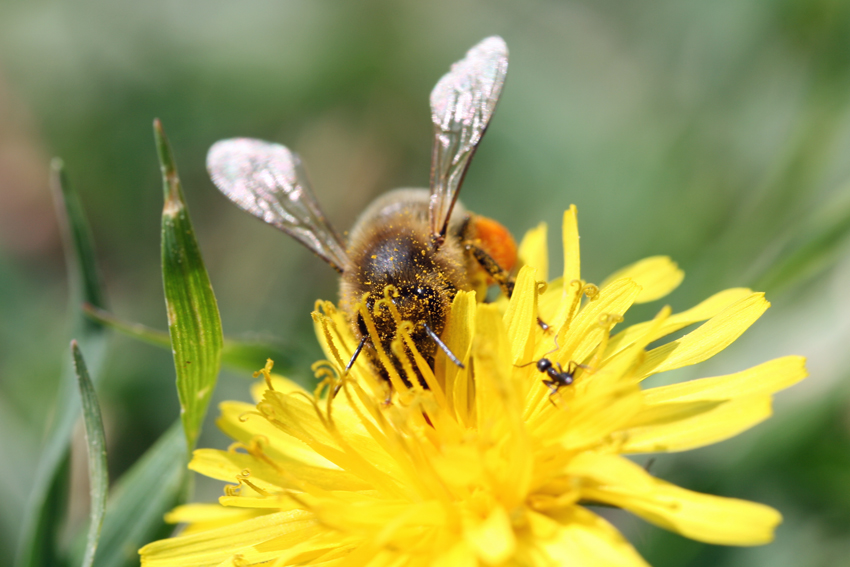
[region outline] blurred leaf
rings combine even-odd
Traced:
[[[112,489],[94,567],[120,567],[139,564],[138,549],[148,542],[168,535],[173,528],[164,522],[164,514],[174,507],[185,502],[188,491],[187,456],[181,424],[179,420],[125,473]]]
[[[82,205],[78,195],[68,184],[63,161],[56,157],[51,163],[51,186],[57,207],[58,220],[63,232],[63,243],[65,247],[65,255],[72,298],[79,301],[71,305],[74,313],[79,315],[79,305],[86,303],[100,307],[105,305],[103,290],[99,274],[91,231]],[[84,317],[78,317],[81,324],[101,329],[101,325]]]
[[[243,338],[224,337],[221,358],[222,364],[234,370],[239,371],[245,370],[253,372],[262,367],[268,358],[274,359],[276,369],[284,372],[292,367],[292,348],[285,346],[271,337]],[[168,333],[139,324],[126,321],[119,318],[110,312],[85,303],[83,310],[86,315],[101,324],[144,342],[171,350],[171,343]]]
[[[181,415],[189,451],[194,448],[220,369],[223,338],[220,318],[215,298],[192,227],[172,153],[160,122],[155,119],[154,132],[163,176],[164,204],[162,219],[162,272],[170,335],[176,370],[178,395],[181,407]]]
[[[171,349],[171,341],[168,332],[155,329],[142,324],[130,322],[121,319],[105,309],[101,309],[89,304],[83,304],[83,311],[87,317],[105,326],[152,345]]]
[[[236,370],[246,370],[252,373],[263,367],[267,359],[271,358],[275,363],[276,372],[286,372],[293,367],[292,349],[288,348],[271,338],[265,337],[252,338],[248,337],[240,339],[225,337],[222,352],[222,363]],[[252,374],[247,374],[246,377],[252,377]]]
[[[850,236],[850,201],[845,197],[846,202],[834,204],[827,208],[825,214],[809,219],[802,230],[787,244],[781,247],[775,256],[776,260],[756,280],[753,288],[768,291],[774,291],[791,286],[812,277],[834,265],[836,261],[844,251],[846,242]]]
[[[100,535],[106,507],[109,479],[108,475],[105,436],[99,404],[81,352],[76,341],[72,341],[71,345],[74,368],[77,376],[83,413],[87,445],[90,488],[90,523],[82,567],[90,567],[93,563]]]
[[[64,518],[64,511],[69,467],[69,445],[74,424],[79,417],[81,410],[74,393],[77,389],[74,373],[69,363],[64,369],[58,386],[54,419],[49,427],[39,460],[32,489],[22,522],[22,529],[14,565],[21,567],[33,567],[56,563],[58,556],[56,539],[59,525]],[[97,380],[105,352],[105,329],[100,323],[86,319],[80,308],[83,302],[104,308],[102,287],[96,267],[94,248],[90,230],[79,198],[66,182],[62,160],[56,159],[51,164],[51,183],[59,221],[62,231],[69,282],[73,335],[77,337],[81,349],[87,351],[91,376]]]

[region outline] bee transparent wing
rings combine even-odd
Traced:
[[[295,238],[341,273],[349,262],[342,241],[326,220],[309,186],[299,157],[282,145],[249,138],[236,138],[218,141],[210,149],[207,156],[207,169],[214,183],[222,193],[241,208]]]
[[[430,100],[434,130],[430,190],[430,225],[432,236],[441,241],[447,229],[448,221],[469,163],[486,129],[499,98],[506,75],[508,63],[508,51],[504,40],[496,35],[483,40],[468,51],[464,58],[452,65],[451,70],[441,78],[431,93]]]

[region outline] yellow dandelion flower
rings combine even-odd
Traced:
[[[403,368],[388,367],[393,390],[361,359],[333,394],[328,379],[313,393],[264,369],[265,380],[254,389],[258,404],[224,402],[218,426],[237,441],[229,450],[196,450],[190,469],[230,483],[218,504],[179,506],[168,520],[188,524],[181,536],[155,542],[140,550],[144,567],[235,565],[444,566],[505,565],[646,565],[645,561],[613,526],[585,505],[602,504],[623,508],[657,525],[699,541],[729,545],[759,545],[770,541],[781,518],[777,511],[758,503],[697,493],[657,479],[624,455],[690,449],[727,439],[769,417],[772,394],[806,377],[803,358],[791,355],[736,373],[643,390],[640,383],[650,375],[702,362],[738,338],[769,306],[762,294],[745,289],[728,289],[678,315],[665,308],[652,320],[611,333],[630,305],[660,298],[679,285],[683,273],[666,257],[649,258],[616,273],[599,287],[581,281],[575,207],[564,216],[564,276],[547,283],[545,227],[529,232],[519,249],[523,263],[512,298],[492,304],[477,303],[473,293],[458,292],[443,339],[464,364],[462,369],[439,354],[432,370],[414,351],[410,361],[400,343],[394,346]],[[346,321],[331,303],[321,303],[314,315],[317,333],[329,360],[317,373],[338,373],[357,345]],[[702,325],[678,339],[648,350],[658,339],[701,321]],[[407,388],[398,373],[415,376],[414,364],[427,382],[427,390],[411,378]],[[399,334],[412,347],[403,322]],[[551,327],[543,331],[538,316]]]

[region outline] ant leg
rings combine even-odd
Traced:
[[[553,380],[548,380],[549,379],[541,381],[550,391],[550,398],[558,392],[560,385],[557,381]]]
[[[552,381],[544,380],[543,382],[549,387],[550,393],[548,397],[551,404],[556,408],[558,407],[555,401],[554,397],[558,392],[558,385]]]
[[[578,368],[586,370],[593,370],[590,366],[578,363],[574,361],[569,361],[567,368],[567,374],[574,374]]]

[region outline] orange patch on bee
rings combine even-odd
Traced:
[[[475,215],[472,220],[475,237],[481,248],[495,260],[502,269],[509,271],[517,264],[517,245],[512,235],[503,225],[492,219],[483,216]]]

